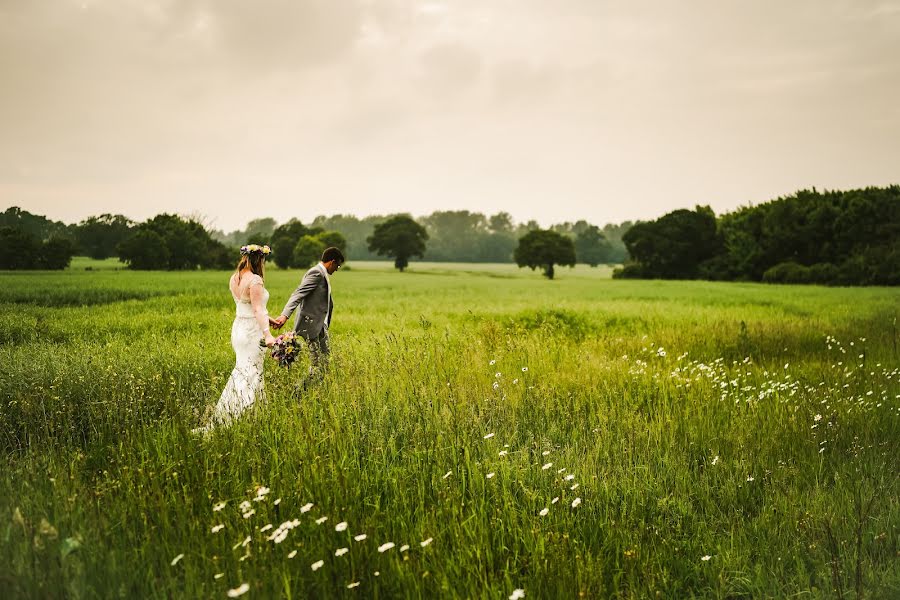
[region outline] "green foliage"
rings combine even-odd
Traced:
[[[574,243],[578,262],[588,264],[593,267],[595,267],[602,263],[609,263],[612,247],[606,239],[599,227],[592,225],[588,225],[577,233]]]
[[[720,217],[715,237],[709,219],[700,229],[675,225],[672,217],[679,214],[684,222],[687,218],[688,211],[676,211],[655,221],[633,227],[624,238],[636,263],[617,273],[617,277],[705,278],[709,279],[828,284],[833,285],[900,285],[900,185],[883,188],[823,192],[807,190],[757,206],[745,207]]]
[[[812,598],[843,597],[894,598],[900,586],[894,533],[900,524],[897,328],[898,289],[818,288],[691,281],[611,281],[581,264],[557,282],[542,281],[509,265],[423,265],[401,276],[387,264],[358,263],[335,280],[334,367],[318,389],[297,401],[292,392],[305,364],[288,371],[266,364],[266,401],[203,441],[188,432],[218,397],[235,362],[228,340],[235,308],[219,272],[66,271],[55,273],[0,273],[0,513],[0,579],[5,598],[226,598],[228,590],[248,582],[248,598],[506,598],[518,587],[532,598]],[[270,308],[295,289],[297,273],[269,270]],[[298,524],[280,544],[270,539],[275,529],[296,519]],[[256,512],[243,518],[243,500]],[[257,501],[260,485],[272,489]],[[859,564],[861,594],[854,589]]]
[[[13,206],[0,213],[0,228],[5,227],[11,227],[17,229],[37,238],[40,241],[44,241],[54,236],[61,237],[67,235],[67,228],[65,224],[61,222],[53,221],[41,215],[35,215],[18,207]]]
[[[98,260],[105,259],[117,255],[117,249],[120,243],[130,236],[133,223],[127,218],[122,215],[103,214],[99,216],[93,216],[72,227],[72,232],[81,252],[85,255]]]
[[[36,267],[40,258],[42,244],[37,236],[19,228],[5,226],[0,228],[0,268],[9,270],[24,269],[32,269]]]
[[[292,266],[302,268],[308,268],[317,263],[326,247],[325,243],[317,236],[305,235],[295,245]]]
[[[339,231],[323,231],[315,236],[324,246],[326,248],[331,247],[335,247],[342,251],[347,258],[346,250],[347,242],[345,237]]]
[[[16,227],[0,227],[0,269],[8,270],[37,269],[57,270],[66,268],[70,263],[75,250],[74,243],[66,237],[54,236],[43,242],[36,236],[23,229]]]
[[[542,268],[545,276],[549,279],[553,279],[555,272],[554,265],[567,266],[574,266],[576,262],[575,246],[571,238],[555,231],[538,229],[530,231],[520,238],[518,245],[514,253],[514,259],[519,267],[528,267],[532,269]]]
[[[134,227],[131,234],[118,246],[118,253],[122,261],[128,263],[129,268],[139,270],[193,270],[199,268],[226,269],[233,267],[237,260],[234,254],[220,242],[214,240],[201,224],[192,220],[186,220],[176,215],[162,214]]]
[[[710,208],[697,206],[694,211],[682,210],[673,211],[654,221],[636,224],[622,237],[629,253],[636,263],[640,264],[642,276],[646,277],[676,279],[693,279],[700,275],[699,265],[719,253],[722,245],[717,233],[716,217]]]
[[[370,251],[382,255],[394,258],[395,267],[402,272],[409,265],[409,258],[416,256],[422,257],[426,250],[426,241],[430,237],[424,228],[410,217],[405,215],[397,215],[386,220],[375,227],[371,236],[367,239]]]
[[[295,261],[295,249],[303,236],[313,236],[324,231],[319,227],[308,227],[295,218],[277,227],[272,234],[271,241],[272,255],[273,259],[278,266],[285,269],[294,268],[305,266]]]
[[[75,243],[71,240],[65,237],[52,237],[42,245],[40,252],[38,265],[40,269],[55,270],[61,270],[68,267],[75,252]]]

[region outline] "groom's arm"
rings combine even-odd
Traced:
[[[292,294],[285,306],[281,314],[286,321],[304,298],[312,292],[320,284],[321,273],[317,268],[306,273],[301,282]]]

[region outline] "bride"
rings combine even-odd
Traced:
[[[270,295],[264,285],[264,267],[266,258],[271,252],[270,247],[251,244],[241,248],[241,258],[229,283],[230,292],[236,305],[236,315],[231,332],[231,341],[236,357],[236,364],[208,423],[194,431],[200,433],[208,432],[216,425],[227,425],[257,400],[263,398],[263,364],[266,349],[259,343],[262,338],[265,342],[265,346],[270,347],[276,342],[270,331],[271,320],[268,316],[266,305]]]

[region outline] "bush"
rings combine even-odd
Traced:
[[[787,284],[806,283],[810,283],[810,273],[808,268],[795,262],[790,261],[781,263],[770,268],[763,273],[762,281],[766,283],[782,283]]]
[[[75,252],[75,245],[69,238],[53,237],[43,244],[40,253],[38,264],[40,268],[51,270],[62,270],[68,267]]]

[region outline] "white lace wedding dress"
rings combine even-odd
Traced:
[[[256,285],[263,285],[263,278],[251,273],[249,283],[244,289],[238,288],[242,297],[247,291],[247,298],[236,297],[232,291],[232,296],[236,304],[236,316],[232,326],[231,341],[236,357],[236,364],[222,393],[215,408],[210,422],[197,430],[204,433],[217,425],[227,425],[258,400],[262,400],[264,396],[263,381],[263,370],[266,348],[260,346],[260,340],[265,336],[249,299],[249,288]],[[263,286],[262,305],[265,309],[269,297],[269,292]]]

